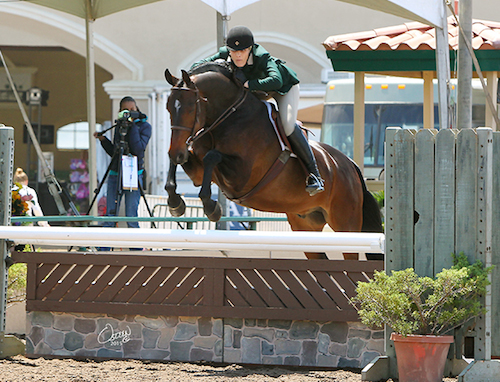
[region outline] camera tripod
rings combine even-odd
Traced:
[[[118,216],[120,203],[122,198],[123,192],[122,166],[121,162],[123,155],[127,155],[129,153],[128,144],[125,139],[128,129],[126,122],[118,121],[118,123],[102,133],[101,134],[115,127],[119,128],[120,139],[118,147],[114,151],[111,161],[105,173],[103,178],[96,189],[94,191],[94,196],[89,206],[87,214],[90,212],[102,187],[109,175],[113,163],[118,163],[117,170],[117,185],[114,197],[114,210],[107,211],[107,216]],[[139,179],[138,180],[138,188],[140,192],[140,195],[143,199],[150,217],[154,217],[145,197],[144,190]],[[156,228],[155,222],[151,222],[151,227]],[[110,195],[106,196],[110,198]]]

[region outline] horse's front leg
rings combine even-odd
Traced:
[[[165,188],[168,194],[168,199],[167,203],[169,208],[170,214],[175,217],[181,216],[185,213],[186,205],[183,199],[176,191],[177,184],[176,183],[176,169],[177,165],[172,161],[170,161],[170,165],[166,183]]]
[[[215,150],[211,150],[203,157],[203,165],[204,169],[202,185],[200,191],[199,196],[202,201],[205,215],[212,221],[216,222],[220,220],[222,213],[221,207],[219,203],[211,199],[211,185],[214,167],[222,161],[222,155],[219,151]]]

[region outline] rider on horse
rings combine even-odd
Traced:
[[[306,191],[312,196],[324,190],[324,182],[319,172],[316,161],[307,139],[296,122],[299,99],[299,81],[294,71],[284,65],[283,61],[272,57],[261,45],[254,43],[253,33],[246,27],[238,26],[231,29],[227,36],[226,46],[219,49],[218,53],[194,64],[193,68],[203,63],[222,59],[231,63],[238,79],[242,82],[243,86],[252,91],[263,91],[272,95],[277,101],[284,130],[292,147],[293,152],[303,161],[309,173],[306,182]]]

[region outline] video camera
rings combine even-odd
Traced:
[[[118,119],[115,121],[117,125],[120,129],[120,133],[123,137],[127,134],[128,130],[133,122],[138,119],[142,119],[147,118],[146,115],[138,111],[137,111],[121,110],[118,115]]]
[[[141,119],[145,117],[146,116],[142,113],[138,111],[136,111],[122,110],[121,112],[120,110],[118,117],[118,121],[123,122],[132,122],[137,119]]]

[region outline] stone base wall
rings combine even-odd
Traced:
[[[357,322],[323,322],[276,320],[230,319],[195,317],[172,317],[112,316],[101,314],[30,312],[27,316],[26,354],[40,356],[44,355],[123,358],[196,362],[203,361],[228,363],[362,368],[377,356],[382,355],[384,348],[384,331],[374,331]]]

